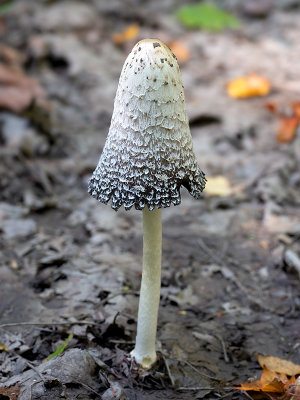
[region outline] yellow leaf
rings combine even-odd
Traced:
[[[270,91],[270,84],[267,79],[256,74],[252,74],[247,76],[239,77],[229,82],[227,88],[227,92],[230,97],[237,98],[245,98],[257,96],[266,96]]]
[[[260,379],[256,381],[252,382],[247,382],[236,384],[237,389],[244,391],[255,391],[271,393],[278,393],[283,394],[286,392],[290,385],[295,383],[295,377],[290,378],[292,379],[287,379],[287,376],[284,374],[278,374],[270,370],[264,366],[262,374]]]
[[[260,240],[260,243],[261,247],[265,249],[266,250],[270,249],[269,248],[269,246],[268,242],[262,240],[261,242]]]
[[[118,33],[114,33],[112,36],[112,41],[116,44],[122,44],[129,41],[134,39],[138,36],[139,32],[139,28],[138,24],[134,23],[135,24],[132,24],[123,31],[124,32]]]
[[[266,367],[273,372],[285,374],[291,376],[295,375],[300,374],[300,365],[294,364],[293,362],[281,359],[277,357],[270,356],[266,356],[258,355],[257,360],[261,366],[262,367]]]
[[[9,352],[9,348],[3,343],[0,343],[0,351],[4,351]]]
[[[223,176],[216,176],[214,177],[209,177],[206,184],[205,189],[205,193],[211,196],[227,196],[231,194],[232,194],[232,189],[230,184],[228,180]]]

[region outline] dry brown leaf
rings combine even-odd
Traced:
[[[281,143],[286,143],[290,142],[295,138],[298,127],[300,123],[300,117],[294,116],[290,117],[283,117],[281,118],[281,122],[278,128],[276,136],[278,142]]]
[[[38,82],[33,79],[29,77],[28,77],[18,70],[11,67],[8,67],[0,64],[0,84],[26,87],[31,89],[32,93],[37,96],[42,96],[45,94],[43,89],[41,87]]]
[[[257,360],[261,366],[262,367],[266,367],[270,370],[274,372],[285,374],[291,376],[300,374],[300,365],[294,364],[293,362],[275,357],[271,356],[267,356],[257,355]]]
[[[189,60],[190,56],[190,53],[186,46],[179,40],[178,40],[167,43],[174,54],[176,56],[179,63],[184,63]]]
[[[291,103],[288,107],[284,105],[279,106],[276,102],[269,102],[265,104],[266,108],[278,117],[280,118],[280,124],[277,130],[276,136],[278,143],[287,143],[292,141],[295,137],[300,124],[300,102],[295,101]]]
[[[237,384],[237,389],[245,391],[260,391],[264,392],[271,393],[285,394],[289,388],[291,384],[295,384],[295,377],[288,379],[285,374],[277,373],[270,370],[266,367],[263,367],[263,371],[261,377],[258,381],[252,382],[248,382]]]
[[[263,240],[261,241],[260,242],[260,246],[266,250],[270,249],[269,248],[269,243]]]
[[[272,112],[272,113],[276,114],[278,110],[278,104],[275,102],[266,102],[265,104],[265,108]]]
[[[4,109],[12,111],[17,113],[23,111],[30,106],[33,100],[45,99],[45,93],[44,91],[37,81],[28,77],[18,70],[11,67],[6,66],[0,64],[0,109]]]
[[[267,79],[256,74],[252,74],[247,76],[239,77],[229,82],[227,88],[227,92],[230,97],[237,98],[245,98],[257,96],[266,96],[270,91],[270,84]]]
[[[12,87],[8,87],[0,88],[0,108],[13,111],[13,112],[18,113],[24,110],[29,107],[32,101],[33,97],[31,92],[27,88],[23,87],[11,86]]]
[[[12,65],[20,66],[22,63],[24,58],[22,54],[13,48],[10,47],[2,44],[0,44],[0,58],[6,63]]]
[[[13,386],[11,387],[6,387],[0,388],[0,392],[1,398],[3,395],[3,398],[7,398],[11,400],[18,400],[20,389],[21,388],[17,386]]]
[[[135,23],[127,27],[124,31],[119,33],[114,33],[112,36],[112,42],[119,45],[125,43],[134,39],[138,36],[139,32],[139,25]]]
[[[292,108],[294,113],[294,117],[295,116],[300,118],[300,102],[298,101],[299,102],[293,102],[292,104]]]

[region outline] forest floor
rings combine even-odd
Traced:
[[[299,55],[300,51],[300,1],[276,1],[262,20],[241,13],[237,1],[222,1],[242,19],[241,28],[216,34],[182,27],[173,16],[181,1],[66,1],[16,1],[0,18],[0,276],[0,396],[4,399],[159,399],[246,399],[246,394],[232,388],[233,383],[258,378],[262,369],[256,361],[256,354],[272,355],[300,364],[300,130],[293,139],[283,143],[275,138],[281,118],[271,108],[290,118],[293,105],[300,101]],[[182,190],[182,205],[163,210],[163,241],[162,284],[157,339],[160,361],[156,369],[140,376],[131,368],[127,356],[134,344],[142,257],[142,217],[139,211],[114,210],[97,202],[87,194],[87,182],[98,161],[108,131],[118,79],[124,60],[137,40],[153,36],[177,47],[196,157],[208,179],[218,176],[227,183],[224,194],[208,192],[198,202]],[[225,90],[228,80],[254,72],[270,80],[272,90],[268,96],[241,100],[230,98]],[[140,29],[134,38],[118,45],[112,35],[125,29],[135,22]],[[70,342],[60,356],[43,363],[69,336]]]

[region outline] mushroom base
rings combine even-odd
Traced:
[[[151,212],[147,207],[143,211],[143,267],[139,306],[138,317],[136,343],[135,347],[131,354],[136,362],[146,369],[150,368],[156,362],[156,352],[155,347],[157,324],[158,312],[160,296],[161,276],[162,231],[161,213],[161,209],[155,209]]]
[[[145,369],[149,369],[153,366],[157,359],[157,356],[155,350],[154,353],[150,356],[151,355],[144,356],[144,357],[137,353],[137,352],[135,349],[130,353],[132,358],[134,359],[136,363],[140,365]]]

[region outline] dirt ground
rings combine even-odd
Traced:
[[[300,364],[300,129],[292,142],[280,143],[275,139],[280,119],[266,107],[266,103],[277,104],[282,113],[290,115],[292,102],[300,102],[300,1],[274,1],[262,19],[242,12],[239,1],[223,0],[222,5],[242,19],[242,26],[237,30],[226,30],[219,34],[183,28],[174,17],[175,10],[185,1],[88,0],[84,1],[16,1],[0,17],[0,66],[9,66],[38,81],[38,87],[28,82],[21,87],[31,87],[34,100],[16,109],[16,104],[1,105],[1,93],[7,82],[0,81],[0,388],[10,388],[21,394],[0,394],[0,399],[166,399],[245,399],[246,395],[232,388],[232,384],[259,376],[261,369],[256,360],[256,354],[274,355]],[[155,36],[170,44],[176,40],[183,44],[188,52],[187,60],[180,62],[195,152],[199,164],[208,177],[222,176],[230,183],[231,191],[224,196],[206,194],[197,202],[183,189],[181,205],[163,210],[163,240],[162,285],[157,338],[160,360],[155,370],[141,375],[131,368],[126,356],[134,345],[142,255],[142,220],[140,211],[120,209],[117,213],[108,206],[98,203],[87,194],[87,182],[98,161],[108,131],[118,79],[124,60],[137,40]],[[253,72],[268,78],[273,88],[268,96],[241,100],[230,98],[225,90],[228,80]],[[111,36],[134,23],[139,24],[139,33],[135,38],[117,46]],[[72,337],[65,351],[59,357],[43,362],[72,333]]]

